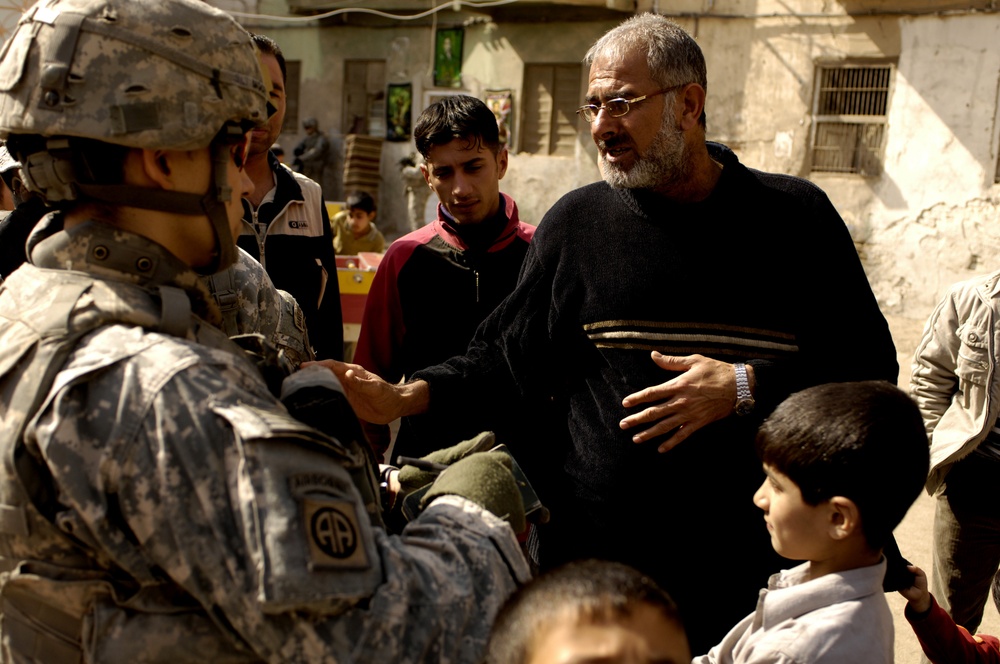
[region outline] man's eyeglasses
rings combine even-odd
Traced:
[[[652,93],[631,99],[619,98],[609,100],[600,105],[590,104],[579,107],[576,112],[580,115],[588,122],[592,122],[603,108],[611,117],[620,117],[626,115],[629,111],[631,105],[653,97],[673,91],[682,87],[687,84],[681,84]]]

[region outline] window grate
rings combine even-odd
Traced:
[[[891,70],[890,66],[869,67],[822,68],[820,90],[816,114],[821,115],[852,115],[857,116],[886,115]]]
[[[877,176],[881,171],[881,158],[886,132],[886,117],[893,69],[892,65],[845,65],[841,66],[820,66],[817,71],[818,86],[815,101],[813,122],[812,171],[859,174],[867,177]]]

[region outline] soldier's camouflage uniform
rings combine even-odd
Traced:
[[[68,229],[44,236],[0,290],[0,661],[54,664],[85,662],[476,662],[493,615],[526,567],[507,522],[458,497],[439,499],[398,538],[380,530],[373,477],[357,441],[340,443],[290,417],[246,355],[217,327],[224,322],[200,276],[161,245],[86,217],[85,210],[147,229],[153,224],[198,224],[213,231],[215,246],[196,257],[206,275],[235,263],[232,179],[248,131],[266,121],[267,89],[250,35],[227,14],[195,0],[41,0],[25,12],[0,57],[0,134],[21,162],[26,185],[49,202],[67,206]],[[148,152],[195,151],[211,165],[205,191],[140,186],[139,168],[164,169],[126,159],[123,176],[103,176],[87,162],[115,146]]]
[[[221,328],[231,337],[242,334],[254,333],[263,335],[278,350],[283,351],[292,366],[296,367],[303,362],[315,360],[315,355],[310,345],[303,312],[292,295],[275,287],[261,264],[241,249],[237,248],[237,262],[226,270],[204,279],[214,299],[219,306],[223,317]]]
[[[3,653],[31,653],[44,662],[478,662],[493,614],[527,570],[509,525],[470,502],[453,496],[438,499],[397,538],[370,524],[348,471],[362,461],[358,455],[289,417],[250,364],[217,327],[219,314],[199,278],[157,243],[93,222],[48,237],[33,250],[32,259],[0,287],[0,426],[4,432],[24,431],[14,449],[5,449],[0,489],[0,551],[7,566],[17,565],[2,588]],[[34,417],[25,422],[32,387],[43,383],[44,358],[72,343]]]

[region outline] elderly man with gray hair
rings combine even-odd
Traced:
[[[771,551],[767,531],[750,498],[764,477],[752,443],[760,421],[788,394],[819,383],[871,379],[896,380],[898,371],[892,339],[844,223],[824,192],[803,179],[751,170],[726,146],[706,141],[706,65],[700,47],[681,27],[660,15],[634,16],[603,36],[586,55],[590,82],[580,114],[590,125],[604,181],[582,187],[561,198],[540,222],[514,291],[481,326],[465,355],[416,373],[403,385],[388,385],[359,367],[333,363],[362,418],[374,423],[429,410],[445,417],[477,417],[484,428],[516,411],[513,400],[548,400],[563,407],[569,442],[560,471],[535,480],[535,485],[558,482],[540,554],[543,567],[581,556],[625,561],[652,576],[677,602],[688,626],[692,652],[704,652],[754,606],[760,585],[783,564]]]

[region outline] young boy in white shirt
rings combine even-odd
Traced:
[[[772,576],[760,595],[756,609],[706,655],[693,659],[694,664],[778,662],[782,663],[893,664],[893,621],[881,587],[887,564],[881,550],[923,486],[929,467],[928,444],[918,407],[903,392],[883,381],[818,385],[792,395],[777,408],[760,429],[756,443],[767,478],[754,496],[754,503],[762,509],[775,551],[784,557],[807,562]]]

